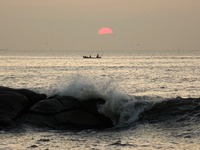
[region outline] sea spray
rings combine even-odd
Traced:
[[[57,85],[57,89],[53,89],[51,93],[62,96],[71,96],[76,98],[82,101],[82,100],[86,100],[88,99],[102,97],[101,93],[98,88],[97,83],[93,78],[86,77],[81,75],[75,75],[77,76],[70,77],[70,79],[63,78],[59,81]]]
[[[105,104],[100,106],[99,108],[99,112],[110,118],[113,122],[115,126],[119,127],[128,126],[135,122],[138,118],[140,114],[141,113],[145,110],[150,109],[152,105],[148,102],[144,100],[140,101],[138,101],[133,95],[132,97],[123,93],[119,90],[115,90],[111,92],[113,94],[110,94],[106,95],[105,100],[106,98],[106,102]]]
[[[101,98],[105,100],[105,104],[103,105],[99,105],[98,109],[99,113],[103,114],[108,117],[112,120],[115,126],[125,126],[129,125],[138,119],[139,114],[150,107],[149,103],[145,102],[144,99],[139,99],[139,101],[136,97],[128,95],[129,94],[125,93],[123,89],[121,89],[119,85],[110,79],[105,78],[105,80],[101,81],[91,77],[87,77],[82,75],[77,75],[67,79],[63,78],[58,82],[57,87],[52,90],[51,94],[54,94],[64,96],[71,96],[83,101],[90,99],[92,99]]]

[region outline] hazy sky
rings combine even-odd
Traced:
[[[0,48],[31,50],[40,49],[69,50],[87,50],[114,49],[118,50],[141,49],[158,49],[162,50],[171,49],[200,49],[200,0],[0,0]],[[109,27],[113,30],[114,34],[110,35],[98,35],[98,30],[102,27]]]

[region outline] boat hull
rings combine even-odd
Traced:
[[[102,57],[93,57],[83,56],[84,59],[100,59]]]

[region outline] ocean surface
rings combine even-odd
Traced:
[[[107,102],[105,106],[99,111],[112,118],[116,126],[115,128],[103,130],[61,131],[34,128],[27,126],[22,129],[11,131],[0,131],[0,149],[12,150],[19,149],[39,149],[43,150],[60,149],[109,149],[122,149],[126,150],[131,149],[143,150],[148,149],[200,149],[200,119],[189,118],[180,123],[173,120],[151,123],[146,122],[144,123],[137,122],[138,117],[146,106],[146,102],[158,103],[171,98],[181,97],[188,98],[200,98],[200,51],[192,50],[166,51],[152,50],[146,51],[142,50],[132,51],[49,51],[32,51],[0,50],[0,86],[16,88],[26,88],[40,93],[44,93],[50,96],[54,94],[67,95],[73,96],[83,100],[93,96],[101,96],[105,98]],[[82,59],[83,55],[90,55],[95,56],[98,52],[102,58],[100,59]],[[144,102],[144,106],[136,110],[134,106],[136,101]],[[120,116],[120,120],[115,120],[114,115]],[[194,115],[198,116],[199,112]]]

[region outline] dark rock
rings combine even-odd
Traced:
[[[55,115],[55,117],[59,125],[59,126],[63,127],[82,128],[100,128],[113,127],[113,124],[110,119],[106,117],[98,112],[98,106],[105,103],[105,100],[98,98],[100,99],[91,99],[83,101],[79,101],[76,99],[75,99],[72,97],[66,96],[68,97],[59,97],[59,101],[61,101],[65,106],[65,107],[69,106],[72,108],[67,110],[69,110],[70,111],[65,111]],[[74,105],[69,105],[72,104]]]
[[[80,108],[81,110],[96,114],[100,113],[98,111],[98,106],[104,104],[105,102],[105,100],[101,99],[88,99],[90,100],[82,101],[81,100],[81,104]]]
[[[110,122],[103,118],[101,118],[97,116],[94,114],[90,113],[80,110],[72,110],[64,112],[55,115],[56,121],[57,119],[58,125],[62,128],[76,128],[80,129],[85,128],[103,128],[107,126],[111,127],[111,126]]]
[[[28,101],[26,97],[18,93],[12,92],[0,92],[0,111],[1,117],[4,116],[4,117],[14,119],[20,112],[23,108],[25,108],[26,105]]]
[[[48,100],[43,100],[34,105],[30,110],[30,111],[34,113],[47,114],[55,114],[64,110],[65,110],[65,107],[56,99],[46,99]]]
[[[98,106],[106,102],[102,99],[91,99],[84,101],[80,101],[77,99],[70,96],[53,96],[47,99],[45,94],[39,94],[29,90],[25,89],[14,89],[0,86],[0,129],[5,127],[17,125],[26,124],[34,125],[42,127],[49,127],[55,129],[71,129],[100,128],[114,127],[110,119],[103,115],[98,112]]]
[[[15,89],[6,87],[0,86],[0,91],[6,91],[20,93],[20,94],[25,96],[25,98],[26,96],[28,100],[27,107],[29,108],[38,102],[45,99],[46,97],[46,95],[44,94],[39,94],[30,90],[26,89]]]
[[[61,103],[62,103],[66,110],[67,109],[72,109],[79,108],[80,107],[80,103],[79,100],[70,96],[59,96],[55,98],[60,102]]]
[[[56,97],[51,97],[51,99],[47,99],[39,102],[32,107],[30,112],[24,115],[22,119],[21,118],[22,122],[41,126],[49,127],[57,129],[67,129],[76,128],[80,129],[89,128],[101,128],[112,127],[113,125],[109,118],[108,118],[103,115],[98,113],[97,109],[97,105],[105,102],[102,100],[97,100],[83,101],[81,102],[74,98],[69,96],[58,96]]]
[[[54,114],[64,111],[77,108],[80,107],[80,102],[76,99],[72,97],[68,96],[64,96],[62,97],[58,96],[58,97],[50,99],[43,100],[34,105],[30,110],[33,112],[37,113],[46,114]]]
[[[97,116],[94,114],[86,112],[79,110],[69,110],[57,114],[55,115],[49,115],[39,114],[29,113],[25,114],[21,120],[22,121],[21,123],[29,124],[38,126],[43,127],[49,127],[55,129],[76,129],[95,128],[100,128],[113,127],[113,125],[111,121],[107,118],[103,116]]]
[[[33,113],[27,113],[24,115],[20,118],[19,117],[18,124],[27,124],[36,126],[41,127],[46,127],[56,129],[58,126],[57,122],[53,115],[36,114],[35,114]]]
[[[0,129],[6,129],[4,128],[12,127],[16,126],[16,123],[12,120],[8,118],[0,118]]]
[[[14,123],[13,121],[16,117],[22,113],[26,106],[28,101],[28,99],[24,96],[18,93],[13,92],[9,92],[3,91],[5,92],[0,91],[0,126],[9,126],[13,124]]]

